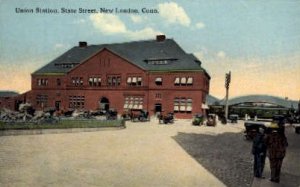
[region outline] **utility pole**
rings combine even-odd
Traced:
[[[226,73],[225,78],[225,86],[226,90],[225,105],[225,118],[227,122],[228,116],[228,103],[229,91],[229,87],[231,80],[231,73],[229,70],[229,73]]]

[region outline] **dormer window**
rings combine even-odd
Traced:
[[[72,68],[76,66],[77,65],[79,64],[77,63],[58,63],[54,65],[62,68]]]
[[[162,84],[162,78],[161,77],[157,77],[155,80],[155,84],[159,86],[163,85]]]
[[[174,58],[171,58],[159,59],[153,58],[149,58],[151,59],[146,59],[144,60],[147,64],[152,65],[166,65],[172,63],[172,62],[178,60]]]
[[[168,61],[166,60],[152,60],[147,62],[149,63],[147,64],[156,65],[163,65],[168,64]]]

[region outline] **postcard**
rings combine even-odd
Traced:
[[[257,180],[252,172],[257,159],[251,153],[253,135],[248,132],[247,125],[284,125],[289,146],[282,166],[281,181],[274,174],[273,160],[266,159],[264,177],[270,175],[272,182],[279,182],[287,186],[299,186],[300,167],[290,163],[300,159],[295,139],[299,132],[300,114],[299,110],[300,102],[300,3],[296,1],[262,1],[232,0],[194,1],[172,0],[138,1],[120,0],[116,1],[92,0],[43,1],[39,0],[0,0],[0,124],[1,128],[0,145],[0,186],[7,186],[256,186],[268,183],[267,179]]]

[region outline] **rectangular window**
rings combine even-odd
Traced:
[[[175,98],[174,101],[174,112],[179,112],[180,101],[179,98]]]
[[[127,77],[127,85],[130,86],[142,86],[142,77],[133,76],[131,77]]]
[[[155,80],[155,84],[159,86],[163,85],[162,84],[162,78],[161,77],[157,77]]]
[[[191,113],[192,111],[192,99],[190,98],[180,98],[176,97],[174,100],[174,111],[175,113],[179,112],[184,113]]]
[[[69,108],[76,109],[83,109],[85,104],[85,96],[69,96]]]
[[[142,77],[137,77],[137,86],[142,86]]]
[[[48,95],[37,95],[36,98],[36,104],[40,107],[42,108],[47,107],[48,103]]]
[[[193,85],[193,77],[176,77],[174,83],[175,86],[184,86],[188,85],[189,86]]]
[[[143,97],[141,96],[127,96],[123,99],[125,100],[124,103],[124,109],[143,109]]]
[[[57,79],[57,80],[56,83],[57,81],[57,86],[61,86],[61,79]]]
[[[178,77],[176,77],[174,83],[175,86],[179,86],[180,84],[180,78]]]
[[[107,85],[110,86],[114,86],[114,87],[122,85],[121,84],[121,76],[117,75],[111,75],[107,77]]]
[[[90,86],[97,87],[101,86],[101,78],[99,77],[89,77],[88,81],[89,85]]]
[[[83,77],[72,77],[71,80],[72,85],[77,87],[78,86],[83,86]]]
[[[187,85],[193,85],[193,77],[188,77],[187,81]]]
[[[40,86],[47,86],[48,84],[48,79],[42,78],[44,79],[37,79],[37,85]]]

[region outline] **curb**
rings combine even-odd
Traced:
[[[126,128],[125,124],[124,126],[110,127],[106,127],[88,128],[78,128],[60,129],[42,129],[24,130],[4,130],[0,131],[0,137],[3,136],[9,136],[28,135],[34,135],[51,134],[55,134],[70,133],[89,132],[101,131],[110,130],[121,130]]]

